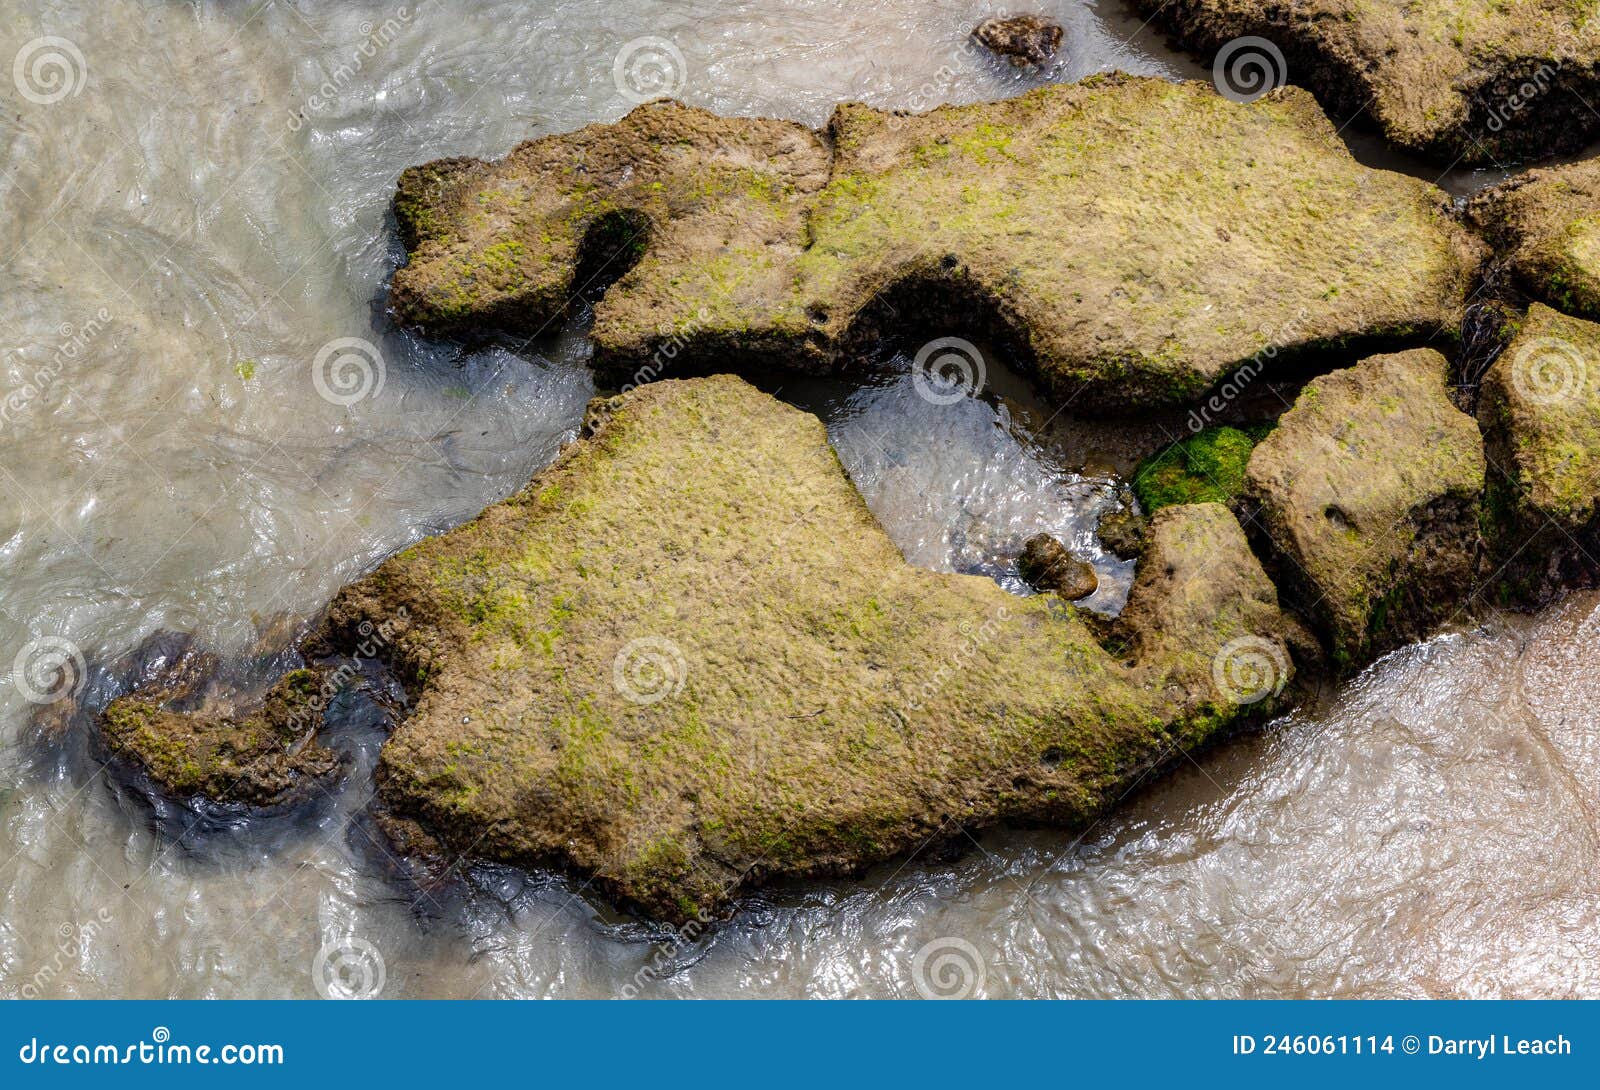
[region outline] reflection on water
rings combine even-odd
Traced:
[[[515,488],[570,435],[592,390],[582,337],[554,330],[525,343],[458,346],[420,342],[383,319],[383,283],[398,257],[385,203],[400,168],[439,155],[501,153],[523,138],[618,116],[630,106],[616,62],[628,42],[661,38],[681,54],[680,97],[725,112],[778,114],[818,124],[841,98],[912,107],[1009,95],[1040,78],[1075,78],[1109,66],[1168,76],[1202,76],[1109,0],[1044,2],[1067,25],[1066,60],[1054,74],[1027,77],[964,48],[965,30],[1000,5],[951,0],[421,3],[0,0],[0,61],[45,36],[68,37],[63,85],[1,83],[0,376],[0,662],[64,639],[90,664],[114,662],[162,628],[238,653],[306,621],[339,585],[407,542],[455,523]],[[1333,706],[1204,757],[1080,839],[1054,833],[992,834],[959,855],[886,866],[864,880],[775,891],[729,925],[661,957],[658,932],[606,913],[562,877],[483,868],[469,885],[417,889],[361,818],[383,713],[360,695],[338,708],[336,742],[356,760],[351,777],[321,807],[246,831],[170,836],[194,817],[176,809],[155,822],[142,798],[94,770],[78,728],[39,748],[22,685],[0,685],[0,995],[315,996],[318,950],[379,952],[389,996],[673,994],[914,994],[914,954],[935,938],[960,938],[980,952],[986,994],[1596,994],[1596,955],[1594,658],[1586,598],[1533,621],[1446,637],[1386,659]],[[1014,580],[1008,562],[1026,535],[1046,528],[1096,558],[1114,609],[1126,567],[1098,552],[1091,525],[1116,500],[1108,475],[1020,436],[1003,401],[930,406],[893,373],[874,386],[820,397],[843,460],[894,538],[916,563]],[[115,679],[91,669],[77,695],[87,706],[105,700]],[[45,706],[45,727],[68,719],[64,701]]]

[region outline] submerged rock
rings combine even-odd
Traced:
[[[1485,478],[1485,459],[1474,419],[1454,407],[1446,390],[1448,362],[1432,349],[1373,357],[1310,381],[1273,431],[1255,447],[1247,467],[1247,491],[1259,505],[1259,522],[1274,549],[1284,556],[1282,585],[1327,633],[1336,663],[1347,667],[1427,631],[1428,626],[1459,606],[1471,586],[1478,543],[1478,505]]]
[[[1511,589],[1516,597],[1538,601],[1563,585],[1592,581],[1600,567],[1596,524],[1600,514],[1600,326],[1533,303],[1514,339],[1484,377],[1478,414],[1494,468],[1486,494],[1488,514],[1496,533],[1496,551],[1511,570]]]
[[[1007,17],[991,17],[972,29],[972,37],[982,45],[1018,66],[1041,66],[1051,60],[1059,49],[1065,31],[1058,23],[1038,15],[1025,14]]]
[[[1583,317],[1600,317],[1600,160],[1590,159],[1569,166],[1527,172],[1478,195],[1468,208],[1472,219],[1490,238],[1525,291],[1555,308]]]
[[[937,838],[1009,818],[1075,824],[1102,810],[1146,774],[1212,737],[1247,711],[1272,708],[1290,675],[1289,640],[1296,633],[1230,512],[1216,504],[1169,508],[1153,520],[1144,563],[1109,652],[1075,609],[1047,596],[1013,597],[991,580],[908,567],[849,482],[819,421],[730,377],[654,383],[630,393],[523,491],[462,527],[413,546],[339,593],[312,644],[338,651],[378,624],[393,636],[380,651],[410,690],[412,711],[381,751],[380,795],[403,842],[524,865],[560,864],[592,877],[603,891],[661,917],[680,920],[719,909],[744,886],[778,876],[852,872]]]
[[[1274,86],[1288,80],[1312,89],[1341,121],[1364,110],[1399,148],[1472,164],[1485,164],[1579,148],[1600,128],[1600,121],[1586,103],[1600,92],[1600,41],[1593,32],[1591,8],[1565,0],[1526,0],[1513,4],[1489,4],[1471,0],[1297,0],[1292,4],[1242,0],[1139,0],[1139,6],[1184,46],[1207,53],[1217,52],[1216,77],[1220,86],[1254,94],[1261,79]]]
[[[1117,511],[1103,517],[1097,527],[1097,534],[1104,545],[1111,553],[1121,559],[1137,559],[1143,552],[1148,529],[1148,519],[1144,516],[1128,511]]]
[[[1072,555],[1060,541],[1048,533],[1040,533],[1028,539],[1018,560],[1019,573],[1025,582],[1042,592],[1054,592],[1065,601],[1076,601],[1092,595],[1098,589],[1098,578],[1092,565]]]
[[[641,107],[616,123],[526,142],[498,163],[446,159],[402,174],[395,207],[410,259],[394,276],[391,303],[400,321],[440,332],[506,325],[535,330],[559,320],[573,298],[620,275],[595,306],[596,365],[629,386],[710,361],[752,370],[859,367],[863,350],[915,328],[995,341],[1034,369],[1056,395],[1086,407],[1188,400],[1252,359],[1435,331],[1454,337],[1480,246],[1445,214],[1443,193],[1424,182],[1356,164],[1308,94],[1289,89],[1247,106],[1227,101],[1205,85],[1116,76],[1042,88],[1010,100],[908,115],[840,105],[823,135],[787,122],[721,117],[666,101]],[[955,359],[963,385],[983,383],[981,359]]]
[[[180,798],[203,796],[216,801],[264,808],[301,800],[319,783],[342,768],[342,758],[314,740],[321,714],[313,708],[323,685],[320,673],[312,668],[289,671],[273,685],[255,708],[241,715],[226,709],[172,710],[194,693],[188,678],[113,700],[101,716],[102,734],[113,755],[141,767],[164,793]]]

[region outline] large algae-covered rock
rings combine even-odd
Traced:
[[[1578,577],[1592,578],[1600,566],[1594,526],[1600,513],[1600,326],[1534,303],[1513,340],[1485,376],[1478,410],[1493,467],[1488,492],[1488,508],[1498,535],[1497,550],[1511,567],[1512,587],[1526,597],[1541,598],[1558,585]]]
[[[747,367],[826,369],[853,363],[862,340],[937,327],[996,339],[1031,364],[1059,396],[1090,405],[1187,399],[1259,354],[1456,328],[1476,246],[1442,211],[1442,193],[1423,182],[1357,165],[1309,96],[1291,89],[1246,106],[1227,101],[1205,85],[1109,76],[1039,89],[1016,99],[907,115],[841,105],[823,137],[786,122],[722,118],[669,102],[645,105],[614,124],[528,142],[499,163],[448,160],[405,172],[396,205],[411,257],[394,277],[393,306],[401,320],[433,329],[549,323],[601,268],[625,272],[597,305],[592,332],[601,368],[643,382],[675,361],[714,358]]]
[[[1341,121],[1365,110],[1394,144],[1406,149],[1478,165],[1580,147],[1600,124],[1587,102],[1600,87],[1600,40],[1594,32],[1595,8],[1590,0],[1298,0],[1139,0],[1139,6],[1187,47],[1219,54],[1215,69],[1219,83],[1244,95],[1283,79],[1312,88]],[[1264,37],[1273,49],[1239,40]]]
[[[1430,349],[1368,358],[1308,383],[1276,429],[1254,448],[1247,469],[1247,491],[1260,506],[1260,521],[1275,548],[1284,554],[1285,589],[1294,588],[1303,607],[1325,626],[1336,660],[1346,666],[1416,635],[1461,601],[1472,576],[1478,541],[1478,504],[1485,478],[1485,460],[1476,423],[1453,406],[1446,392],[1447,361]]]
[[[1076,823],[1251,709],[1270,708],[1291,674],[1287,640],[1297,635],[1231,513],[1219,504],[1170,507],[1152,520],[1136,585],[1108,652],[1079,613],[1053,596],[1013,597],[988,578],[916,570],[905,563],[843,473],[820,422],[730,377],[654,383],[615,400],[618,407],[522,492],[462,527],[409,548],[340,593],[308,647],[345,653],[375,627],[387,635],[380,650],[412,695],[411,712],[383,748],[379,776],[390,827],[408,843],[526,865],[561,864],[594,877],[602,890],[670,919],[716,909],[745,884],[773,876],[848,872],[962,828],[1011,818]]]
[[[1572,314],[1600,318],[1600,160],[1590,159],[1571,165],[1527,172],[1477,196],[1469,207],[1473,221],[1487,233],[1524,289],[1552,306]]]

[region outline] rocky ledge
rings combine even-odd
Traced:
[[[1493,242],[1503,257],[1498,264],[1508,270],[1519,288],[1554,307],[1582,317],[1600,318],[1600,160],[1591,159],[1567,166],[1530,171],[1476,196],[1469,207],[1470,218]]]
[[[1600,128],[1600,119],[1588,105],[1600,91],[1600,40],[1593,23],[1593,6],[1576,0],[1526,0],[1510,5],[1472,0],[1295,0],[1294,4],[1259,0],[1139,0],[1139,7],[1185,47],[1216,56],[1220,80],[1245,95],[1287,79],[1316,92],[1330,114],[1344,121],[1366,112],[1395,146],[1454,162],[1487,165],[1580,148]],[[1272,48],[1241,40],[1264,39]]]
[[[1006,819],[1081,824],[1142,779],[1242,719],[1279,705],[1298,634],[1231,513],[1219,504],[1170,507],[1152,521],[1137,584],[1121,619],[1107,632],[1055,596],[1014,597],[985,577],[940,574],[907,566],[847,479],[818,420],[727,376],[652,384],[632,393],[523,491],[460,528],[419,543],[340,592],[308,648],[349,651],[367,630],[384,627],[383,653],[409,690],[413,709],[382,749],[380,798],[408,842],[443,854],[572,868],[615,898],[671,920],[717,911],[746,885],[779,876],[849,873],[939,838]],[[116,701],[106,729],[139,720],[160,736],[150,774],[177,790],[235,774],[212,745],[188,746],[227,727],[198,714],[161,711],[159,694]]]
[[[1011,100],[908,115],[844,104],[822,132],[773,120],[724,118],[667,101],[640,107],[619,122],[525,142],[502,161],[442,160],[403,173],[395,206],[409,260],[393,277],[392,306],[400,321],[434,331],[545,328],[561,319],[574,299],[608,284],[592,324],[597,366],[621,384],[657,378],[667,367],[819,371],[860,365],[863,350],[891,336],[951,329],[992,339],[1033,370],[1058,398],[1078,406],[1129,407],[1189,401],[1265,351],[1281,356],[1393,343],[1424,333],[1454,338],[1480,248],[1447,213],[1444,194],[1422,181],[1358,165],[1309,95],[1291,88],[1244,106],[1221,97],[1208,85],[1114,76],[1042,88]]]

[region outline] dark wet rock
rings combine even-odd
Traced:
[[[1481,247],[1446,214],[1443,193],[1421,181],[1357,164],[1308,94],[1289,89],[1247,106],[1224,100],[1207,85],[1119,76],[1045,87],[1013,99],[906,116],[848,103],[837,108],[824,135],[788,122],[722,117],[666,101],[641,107],[618,122],[527,142],[497,163],[445,159],[403,173],[395,205],[410,260],[394,274],[391,303],[400,322],[438,332],[549,328],[574,299],[615,278],[593,311],[597,367],[620,387],[703,368],[842,370],[909,332],[939,331],[996,343],[1036,371],[1055,396],[1084,407],[1180,404],[1268,350],[1282,357],[1430,333],[1454,337]],[[981,383],[981,363],[967,360],[959,379]]]
[[[143,769],[161,792],[179,798],[202,796],[217,801],[260,807],[278,806],[303,799],[342,768],[341,757],[314,740],[322,719],[316,702],[322,689],[323,677],[316,669],[296,669],[282,676],[253,707],[244,712],[207,703],[191,708],[199,686],[212,669],[197,657],[185,656],[154,685],[111,702],[100,718],[102,735],[113,755]]]
[[[1600,384],[1600,325],[1533,303],[1513,340],[1484,377],[1478,412],[1492,462],[1484,507],[1499,561],[1507,568],[1507,595],[1516,600],[1539,602],[1565,586],[1592,583],[1600,571]]]
[[[1593,32],[1593,11],[1567,0],[1531,0],[1515,4],[1489,4],[1468,0],[1297,0],[1292,4],[1242,0],[1139,0],[1140,8],[1184,46],[1221,59],[1219,80],[1244,95],[1285,80],[1313,89],[1332,115],[1345,119],[1364,111],[1395,146],[1455,162],[1490,165],[1582,147],[1600,128],[1600,120],[1588,106],[1600,91],[1600,40]],[[1242,38],[1266,38],[1272,49],[1242,47]]]
[[[1013,597],[989,579],[909,567],[845,476],[820,421],[729,377],[653,383],[616,399],[584,438],[519,493],[457,529],[414,545],[339,593],[311,644],[346,653],[362,631],[386,625],[381,655],[408,687],[412,711],[383,748],[378,778],[388,826],[429,854],[573,868],[611,896],[672,920],[719,910],[745,886],[783,876],[849,873],[916,847],[942,831],[1014,819],[1074,825],[1101,811],[1144,775],[1249,715],[1281,704],[1295,623],[1285,615],[1232,514],[1217,504],[1167,508],[1151,523],[1147,556],[1108,652],[1076,610],[1049,596]],[[157,719],[139,750],[164,767],[179,764],[188,721]],[[108,728],[126,733],[136,714],[127,703],[108,716]]]
[[[1111,553],[1121,559],[1136,559],[1143,554],[1148,528],[1148,518],[1129,511],[1118,511],[1105,516],[1100,520],[1097,530],[1100,540]]]
[[[1485,460],[1476,423],[1453,406],[1446,390],[1447,361],[1435,351],[1419,350],[1375,357],[1310,381],[1274,431],[1255,447],[1248,464],[1247,489],[1272,549],[1283,556],[1281,586],[1326,632],[1336,663],[1347,668],[1420,633],[1458,607],[1471,587],[1478,547],[1478,504],[1485,477]]]
[[[1468,208],[1472,220],[1490,239],[1520,286],[1532,296],[1559,310],[1582,317],[1600,318],[1600,160],[1590,159],[1575,164],[1524,173],[1478,195]]]
[[[1060,46],[1064,32],[1058,23],[1038,15],[1026,14],[1008,17],[995,17],[985,20],[972,30],[972,37],[986,48],[1004,57],[1017,66],[1042,66],[1054,58]]]
[[[1098,578],[1092,565],[1072,555],[1060,541],[1048,533],[1040,533],[1028,539],[1018,560],[1019,573],[1025,582],[1042,592],[1053,592],[1064,600],[1075,601],[1092,595],[1098,587]]]

